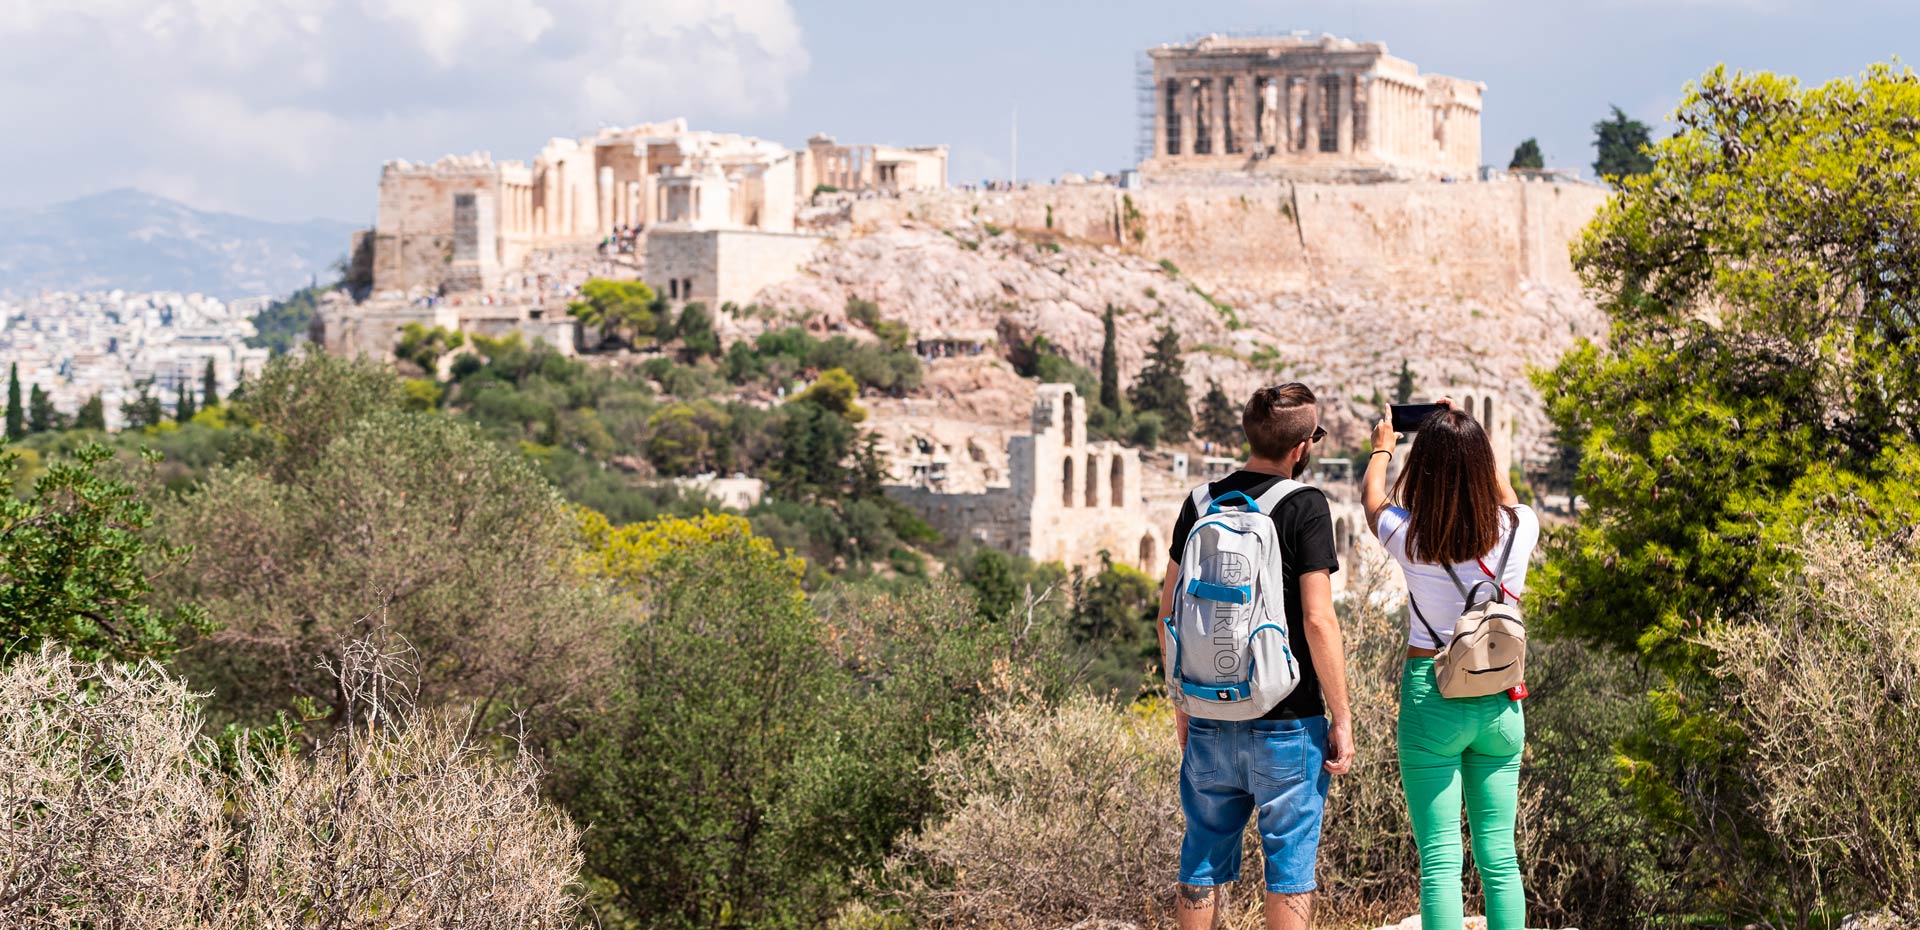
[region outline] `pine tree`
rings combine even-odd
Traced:
[[[183,425],[191,421],[196,412],[194,395],[188,381],[183,380],[178,383],[176,401],[174,407],[174,417],[177,422]]]
[[[10,440],[18,440],[26,434],[26,422],[17,362],[10,365],[6,413],[5,432],[6,438]]]
[[[1413,375],[1407,361],[1403,359],[1402,365],[1394,391],[1394,404],[1406,404],[1411,403],[1415,388]]]
[[[1163,327],[1150,350],[1145,367],[1129,392],[1129,398],[1137,411],[1158,413],[1163,423],[1161,437],[1175,443],[1186,441],[1192,433],[1193,417],[1189,401],[1184,362],[1180,355],[1179,337],[1171,326]]]
[[[140,429],[158,424],[166,418],[162,402],[151,394],[152,383],[149,379],[138,382],[135,397],[122,403],[121,414],[124,429]]]
[[[1198,426],[1199,437],[1231,450],[1239,446],[1244,436],[1240,414],[1230,398],[1216,381],[1210,379],[1208,392],[1202,400]]]
[[[1100,363],[1099,404],[1115,413],[1121,412],[1121,395],[1119,383],[1115,310],[1112,305],[1108,305],[1103,318],[1104,335]]]
[[[215,366],[213,358],[209,356],[206,360],[201,381],[201,407],[206,408],[212,408],[219,404]]]
[[[27,414],[27,427],[29,432],[37,433],[54,431],[62,428],[61,416],[52,403],[50,394],[36,384],[30,388]]]
[[[1543,154],[1535,138],[1530,137],[1519,144],[1516,148],[1510,160],[1509,169],[1532,169],[1536,170],[1545,168]]]
[[[1645,124],[1630,118],[1617,106],[1612,106],[1610,118],[1593,124],[1597,157],[1592,167],[1601,178],[1622,178],[1651,172],[1653,165],[1652,158],[1645,150],[1650,143],[1650,128]]]
[[[104,411],[104,405],[100,395],[96,394],[89,398],[76,414],[74,425],[76,429],[106,431],[106,426]]]

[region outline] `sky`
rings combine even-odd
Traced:
[[[1715,65],[1787,73],[1816,84],[1904,54],[1920,37],[1920,4],[1907,0],[1236,0],[408,0],[0,0],[0,207],[37,205],[129,185],[206,208],[286,221],[321,217],[371,224],[381,163],[487,150],[499,159],[530,159],[547,138],[684,115],[697,127],[763,136],[796,148],[823,130],[843,141],[950,145],[952,182],[1007,177],[1017,112],[1019,177],[1034,181],[1131,165],[1137,137],[1135,65],[1143,48],[1212,32],[1309,30],[1380,42],[1424,70],[1484,81],[1483,161],[1503,164],[1522,138],[1537,137],[1550,165],[1591,169],[1591,127],[1614,104],[1655,127],[1663,124],[1690,81]]]

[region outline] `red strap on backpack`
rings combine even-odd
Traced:
[[[1506,597],[1515,601],[1519,600],[1516,595],[1506,588],[1503,581],[1495,576],[1493,572],[1485,565],[1484,559],[1476,559],[1477,563],[1481,569],[1490,579],[1495,580]]]

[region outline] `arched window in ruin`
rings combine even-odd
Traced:
[[[1493,399],[1489,396],[1482,398],[1482,411],[1481,422],[1486,428],[1491,428],[1493,424]]]
[[[1139,545],[1139,567],[1144,571],[1150,571],[1155,563],[1158,547],[1153,534],[1147,533],[1141,539]]]
[[[1352,542],[1349,536],[1348,523],[1345,517],[1336,520],[1335,533],[1336,551],[1343,552],[1350,550]]]
[[[1090,508],[1098,506],[1097,461],[1093,453],[1089,453],[1086,458],[1084,500],[1085,506]]]
[[[1474,398],[1470,395],[1464,399],[1464,404],[1456,409],[1461,409],[1471,417],[1475,415],[1476,407]]]
[[[1070,456],[1063,458],[1062,497],[1062,507],[1069,508],[1073,507],[1074,471],[1074,459]]]
[[[1124,506],[1124,461],[1121,456],[1116,455],[1111,458],[1110,471],[1110,490],[1111,506],[1118,508]]]
[[[1071,391],[1064,393],[1061,415],[1064,445],[1070,447],[1075,444],[1074,427],[1075,396]]]

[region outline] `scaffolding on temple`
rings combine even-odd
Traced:
[[[1156,90],[1152,58],[1143,50],[1136,55],[1136,113],[1137,123],[1135,165],[1154,157],[1156,106]]]

